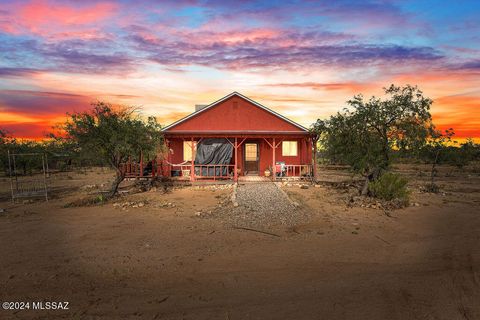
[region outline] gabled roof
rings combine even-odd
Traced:
[[[224,97],[216,101],[197,111],[196,111],[185,117],[163,128],[162,131],[167,131],[177,125],[184,122],[193,117],[210,109],[224,101],[234,96],[237,96],[264,110],[273,115],[295,126],[301,130],[308,132],[308,129],[297,123],[268,108],[253,100],[235,91]]]

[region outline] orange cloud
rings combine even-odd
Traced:
[[[1,125],[2,130],[6,130],[10,134],[19,139],[37,140],[41,140],[45,138],[46,134],[52,131],[51,127],[55,124],[50,122],[46,122],[38,121],[40,122],[28,123],[10,123]]]
[[[452,127],[456,133],[456,137],[462,138],[473,137],[480,137],[480,96],[458,95],[460,96],[449,96],[438,98],[434,101],[433,117],[434,123],[442,130]]]
[[[16,112],[4,112],[0,111],[0,129],[5,130],[11,135],[17,138],[26,139],[36,139],[36,140],[44,138],[46,133],[51,132],[53,127],[60,123],[64,122],[66,118],[65,114],[28,115],[28,113]]]
[[[90,108],[90,102],[95,100],[87,96],[58,92],[19,90],[0,90],[0,128],[7,131],[12,135],[18,138],[33,139],[40,139],[44,137],[47,132],[52,131],[51,127],[65,120],[65,111],[84,110]]]
[[[307,82],[300,83],[285,83],[269,84],[265,86],[278,87],[291,87],[306,88],[314,90],[336,91],[339,90],[349,92],[354,94],[363,93],[371,90],[378,89],[377,85],[373,83],[344,82],[329,83]]]

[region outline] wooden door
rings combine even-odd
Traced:
[[[258,174],[259,162],[259,152],[258,143],[245,143],[244,153],[245,171],[246,174]]]

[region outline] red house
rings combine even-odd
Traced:
[[[213,180],[222,179],[231,179],[235,181],[244,176],[264,176],[276,179],[287,177],[310,177],[314,174],[313,157],[315,147],[314,136],[304,127],[237,92],[234,92],[206,106],[196,106],[196,111],[164,128],[163,131],[168,151],[166,159],[167,166],[163,173],[173,178],[194,180],[205,179]]]

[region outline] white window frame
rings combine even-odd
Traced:
[[[298,156],[298,141],[294,140],[290,140],[292,141],[282,141],[282,156],[290,156],[294,157]],[[291,144],[294,144],[295,146],[294,150],[295,150],[294,154],[285,154],[287,153],[285,149],[288,142],[289,146],[288,150],[291,151],[292,151],[292,147]]]

